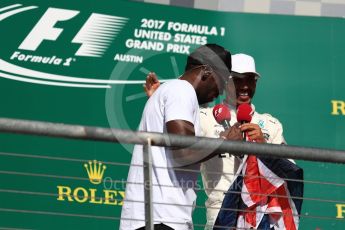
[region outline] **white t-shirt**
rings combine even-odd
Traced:
[[[224,193],[228,190],[234,178],[234,174],[236,173],[241,161],[236,157],[227,153],[223,153],[210,159],[211,160],[206,161],[201,164],[201,173],[206,194],[209,197],[205,203],[207,210],[207,223],[205,229],[213,229],[213,225],[216,219],[224,197]],[[254,112],[251,123],[258,124],[262,131],[267,143],[278,144],[286,144],[283,135],[283,128],[280,122],[269,114],[260,114],[255,111],[255,106],[251,105]],[[204,108],[200,110],[200,118],[203,137],[218,138],[220,133],[224,130],[223,126],[217,123],[213,116],[213,108]],[[230,108],[231,115],[230,126],[234,125],[237,121],[236,116],[236,108]]]
[[[152,150],[153,170],[152,174],[153,190],[153,216],[155,224],[163,223],[175,229],[182,230],[186,230],[193,229],[192,218],[192,212],[195,204],[196,196],[194,189],[198,176],[198,172],[193,172],[183,171],[176,169],[166,169],[171,166],[171,157],[169,152],[163,147],[152,146]],[[197,97],[194,89],[190,83],[184,80],[172,80],[160,86],[156,92],[150,97],[145,106],[139,128],[140,131],[166,133],[166,122],[173,120],[183,120],[188,121],[194,124],[195,134],[199,137],[201,132],[199,117],[199,109]],[[125,197],[125,201],[122,209],[120,227],[121,230],[133,230],[144,226],[145,222],[143,178],[143,145],[135,145],[127,181]],[[198,170],[200,169],[200,164],[196,164],[187,168]]]

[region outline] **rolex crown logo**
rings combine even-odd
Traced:
[[[88,164],[86,162],[84,165],[88,174],[89,179],[91,183],[96,184],[100,184],[102,181],[103,175],[106,168],[107,167],[100,162],[97,162],[97,160],[92,160],[94,161],[89,161]]]

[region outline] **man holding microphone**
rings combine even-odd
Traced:
[[[257,143],[285,144],[283,133],[283,128],[280,122],[269,114],[261,114],[255,111],[255,106],[251,103],[256,90],[256,84],[260,76],[256,71],[254,59],[250,56],[245,54],[236,54],[232,56],[232,73],[228,82],[225,88],[225,98],[222,104],[229,108],[231,114],[230,129],[224,130],[223,126],[217,123],[213,115],[213,108],[200,108],[200,117],[201,131],[203,137],[217,138],[221,137],[230,140],[242,140],[242,133],[246,133],[249,138]],[[207,211],[207,221],[205,229],[212,229],[222,204],[224,197],[224,193],[227,192],[234,179],[234,176],[241,162],[240,158],[224,153],[222,153],[206,161],[201,164],[201,173],[205,190],[208,198],[205,204]],[[241,125],[236,118],[236,109],[243,104],[249,104],[252,109],[252,121]],[[147,78],[146,86],[144,86],[146,93],[150,96],[159,86],[159,81],[154,73],[150,73]]]

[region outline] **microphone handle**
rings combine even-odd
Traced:
[[[242,139],[243,141],[247,141],[246,134],[246,132],[242,132]],[[246,121],[241,121],[241,123],[240,121],[241,125],[247,123]]]
[[[229,120],[223,120],[222,123],[221,123],[225,130],[230,128],[231,127],[230,122]]]

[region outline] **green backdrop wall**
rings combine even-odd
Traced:
[[[258,111],[271,113],[283,123],[285,138],[290,145],[339,149],[344,149],[345,99],[343,69],[345,65],[345,19],[212,12],[123,1],[33,1],[15,1],[3,0],[0,4],[0,85],[1,101],[0,116],[14,118],[127,129],[136,130],[146,98],[141,87],[148,71],[154,70],[161,79],[172,79],[182,73],[187,53],[205,42],[223,45],[234,53],[246,53],[255,57],[257,68],[262,77],[259,81],[254,102]],[[9,134],[0,134],[0,228],[37,229],[83,228],[90,229],[117,229],[130,159],[132,146],[99,142],[79,141]],[[343,173],[344,165],[297,161],[305,169],[305,196],[300,229],[344,229],[345,194]],[[102,184],[93,184],[89,179],[84,164],[95,159],[106,164]],[[198,230],[205,222],[205,209],[197,208],[194,214],[194,222]],[[201,190],[198,194],[198,205],[203,206],[206,196]],[[59,192],[72,196],[58,196]]]

